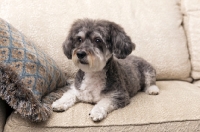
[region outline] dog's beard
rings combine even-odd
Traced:
[[[94,54],[88,53],[86,57],[87,58],[83,58],[86,59],[87,63],[82,63],[81,60],[80,61],[76,54],[76,50],[73,50],[72,59],[73,63],[74,61],[75,66],[76,66],[82,70],[82,71],[87,72],[94,72],[101,71],[105,66],[108,60],[112,55],[109,51],[106,51],[106,54],[102,54],[97,48],[93,53]]]

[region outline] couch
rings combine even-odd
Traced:
[[[2,100],[0,100],[0,131],[9,132],[51,132],[60,132],[69,131],[73,132],[80,131],[112,131],[116,132],[121,131],[140,132],[153,131],[172,131],[185,132],[200,131],[200,27],[200,0],[161,0],[157,1],[153,0],[146,1],[142,0],[108,0],[96,1],[88,0],[81,1],[79,0],[59,0],[55,1],[51,0],[25,0],[27,1],[20,0],[16,1],[12,0],[0,0],[0,17],[7,21],[17,28],[33,41],[40,48],[55,60],[59,67],[66,73],[68,77],[73,79],[77,70],[74,66],[72,62],[65,57],[62,50],[62,43],[67,35],[69,29],[74,20],[82,18],[105,19],[116,22],[121,25],[136,45],[136,50],[131,53],[144,58],[156,68],[157,72],[157,84],[160,89],[160,94],[156,96],[151,96],[144,93],[140,92],[131,99],[131,103],[126,107],[115,111],[108,115],[106,119],[100,122],[95,123],[90,119],[88,115],[93,105],[80,103],[66,111],[59,113],[53,112],[50,118],[44,122],[32,122],[16,113]]]

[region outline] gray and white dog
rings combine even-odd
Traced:
[[[113,22],[102,20],[96,20],[84,19],[75,21],[70,30],[67,38],[63,44],[64,52],[68,59],[72,59],[74,63],[79,69],[76,75],[75,80],[68,91],[59,99],[55,101],[52,105],[53,111],[64,111],[68,109],[76,103],[81,102],[94,103],[95,105],[89,114],[93,121],[100,121],[106,117],[108,113],[109,113],[116,109],[124,107],[129,104],[130,98],[134,96],[138,91],[144,91],[148,94],[153,95],[159,94],[159,90],[156,84],[156,72],[154,68],[146,61],[141,58],[132,55],[128,56],[135,48],[135,44],[131,40],[126,34],[122,27]]]

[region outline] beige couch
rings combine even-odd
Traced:
[[[56,132],[69,131],[73,132],[80,131],[90,132],[97,131],[112,131],[116,132],[121,131],[139,132],[150,131],[174,131],[183,132],[200,131],[200,0],[105,0],[56,0],[25,0],[0,0],[0,17],[6,20],[32,40],[42,49],[54,59],[60,67],[68,76],[73,78],[76,71],[72,62],[65,57],[62,51],[61,45],[66,36],[70,26],[75,19],[82,18],[106,19],[117,23],[124,27],[127,34],[131,36],[132,40],[136,45],[136,50],[132,53],[146,59],[157,69],[157,84],[160,89],[160,94],[157,96],[149,96],[142,92],[133,97],[130,104],[126,107],[112,112],[106,119],[99,123],[93,123],[88,115],[93,105],[80,103],[71,108],[67,111],[62,113],[53,113],[48,121],[40,123],[33,123],[28,120],[21,117],[13,112],[8,116],[9,110],[4,101],[0,100],[0,131],[11,132],[50,132],[48,131]]]

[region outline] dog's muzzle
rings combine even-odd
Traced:
[[[107,60],[103,54],[99,51],[100,50],[96,48],[91,49],[93,48],[78,48],[73,50],[72,59],[75,65],[81,69],[82,70],[86,72],[91,72],[91,71],[93,72],[100,71],[105,67]]]

